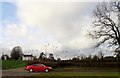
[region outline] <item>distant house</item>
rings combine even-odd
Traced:
[[[31,55],[26,54],[28,55],[24,55],[23,53],[22,58],[24,60],[33,60],[34,58],[34,57],[31,53]]]

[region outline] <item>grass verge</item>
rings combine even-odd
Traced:
[[[26,61],[18,60],[3,60],[2,63],[2,69],[10,69],[14,68],[23,67],[27,64]]]
[[[116,72],[55,72],[57,73],[53,72],[49,72],[51,73],[43,73],[37,74],[31,77],[32,78],[120,78],[120,73]]]
[[[120,73],[116,72],[51,72],[49,73],[42,73],[34,75],[35,76],[120,76]]]

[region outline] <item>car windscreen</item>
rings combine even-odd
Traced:
[[[35,66],[44,66],[46,65],[40,64],[32,64]]]

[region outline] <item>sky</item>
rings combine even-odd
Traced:
[[[65,2],[59,1],[61,2],[54,2],[56,1],[48,2],[36,2],[31,0],[32,2],[25,0],[27,1],[20,1],[22,2],[17,1],[7,2],[1,2],[0,4],[2,7],[0,14],[2,19],[0,19],[0,29],[0,45],[1,53],[4,54],[10,54],[10,49],[11,51],[13,47],[17,46],[21,46],[24,54],[32,54],[38,57],[41,52],[46,52],[46,54],[53,53],[56,59],[57,58],[68,59],[77,56],[95,54],[93,47],[94,43],[96,43],[97,42],[91,39],[91,38],[87,36],[88,30],[92,29],[91,28],[91,25],[94,19],[93,14],[93,10],[95,9],[96,5],[100,3],[101,2],[68,2],[70,1]],[[107,55],[111,55],[112,53],[107,52]],[[106,51],[106,50],[107,49],[103,50]]]

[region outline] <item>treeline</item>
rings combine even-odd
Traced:
[[[46,60],[48,59],[44,60],[41,60],[37,59],[33,61],[27,61],[27,65],[38,63],[42,63],[46,65],[51,66],[54,68],[65,67],[74,66],[81,67],[85,67],[100,68],[119,68],[120,63],[120,59],[117,58],[119,57],[108,56],[106,57],[101,58],[97,57],[98,58],[91,57],[87,57],[82,59],[78,58],[74,58],[67,60]]]
[[[113,67],[118,68],[120,64],[120,54],[118,54],[114,57],[115,56],[103,56],[105,55],[101,52],[98,53],[98,55],[89,55],[88,57],[86,56],[77,57],[77,56],[73,58],[66,60],[61,60],[61,58],[59,58],[55,59],[53,54],[51,52],[48,57],[46,56],[44,52],[41,52],[38,58],[35,57],[35,55],[33,60],[26,60],[27,64],[27,65],[32,64],[38,63],[42,63],[46,65],[52,66],[53,68],[62,67],[71,66],[86,67],[94,67],[98,68],[109,67]],[[22,60],[22,58],[21,58],[23,54],[22,51],[21,47],[17,46],[13,48],[11,52],[11,57],[10,57],[7,55],[2,55],[1,59],[4,60],[12,60],[10,59],[15,60]]]
[[[95,55],[95,57],[88,57],[81,59],[77,58],[73,58],[72,61],[77,62],[88,62],[86,63],[91,62],[120,62],[120,56],[118,57],[108,56],[100,58]]]

